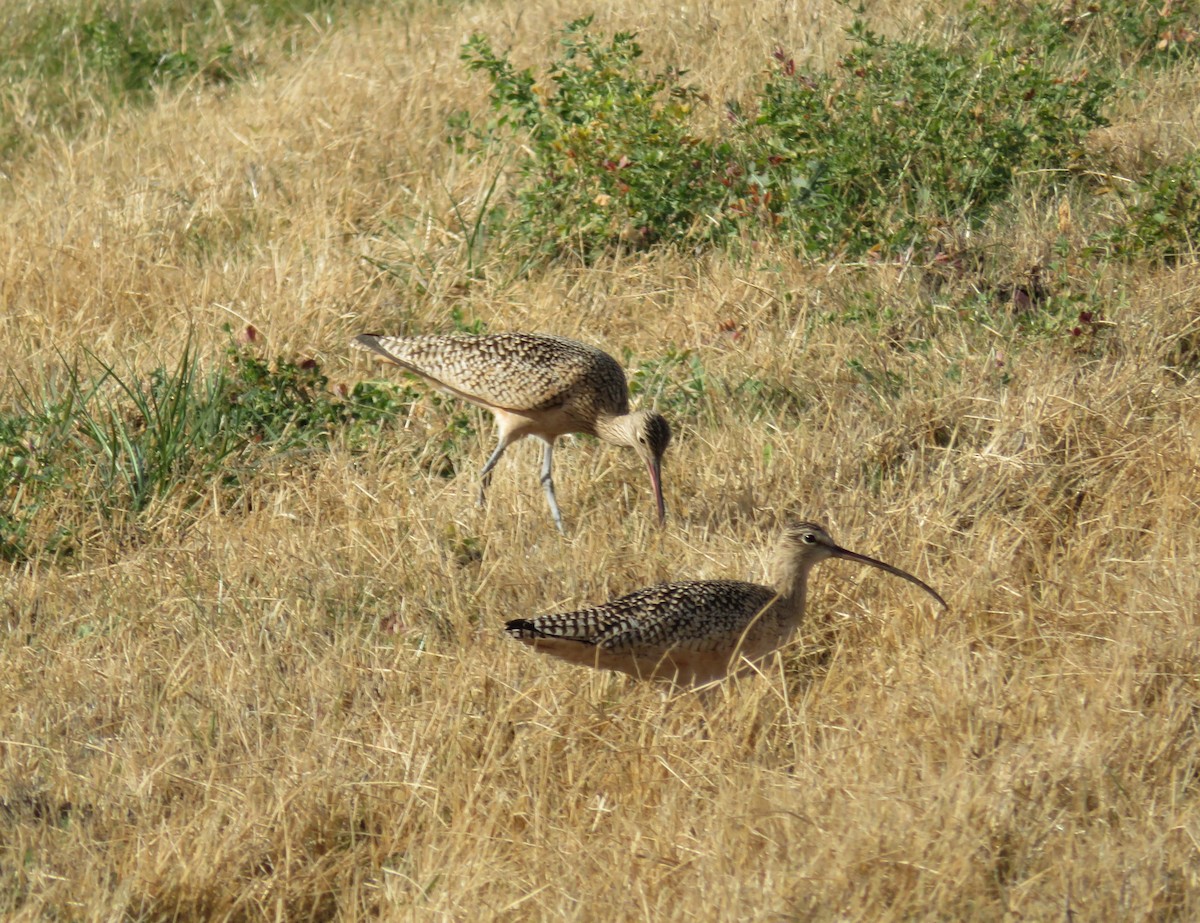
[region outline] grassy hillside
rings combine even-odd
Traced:
[[[1191,919],[1200,914],[1200,404],[1199,7],[1194,3],[867,3],[860,17],[844,4],[559,4],[97,3],[9,4],[0,113],[0,909],[7,919]],[[803,632],[769,667],[700,698],[540,658],[503,636],[504,620],[593,603],[659,580],[727,576],[759,580],[779,523],[794,514],[825,521],[840,543],[918,574],[951,602],[944,614],[913,586],[843,562],[817,569]],[[555,477],[568,535],[554,532],[537,479],[539,448],[522,442],[499,464],[486,509],[475,508],[476,474],[494,443],[490,416],[371,363],[347,344],[354,333],[514,329],[560,333],[603,346],[627,366],[637,403],[658,406],[676,430],[664,471],[669,523],[659,531],[645,474],[632,455],[583,436],[561,441]]]

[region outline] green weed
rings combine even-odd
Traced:
[[[571,22],[564,30],[562,55],[540,79],[529,70],[517,70],[506,55],[496,54],[487,38],[477,33],[465,44],[461,57],[469,70],[485,73],[491,83],[491,104],[495,117],[483,127],[472,128],[470,119],[458,117],[454,141],[463,149],[469,140],[480,146],[518,144],[520,153],[513,155],[520,180],[508,224],[526,248],[543,257],[571,254],[587,259],[615,246],[639,248],[661,241],[709,240],[721,232],[723,206],[730,192],[719,182],[730,154],[726,143],[700,137],[692,123],[694,108],[706,102],[702,93],[684,82],[685,72],[672,67],[650,75],[638,66],[643,52],[631,33],[617,33],[606,42],[588,34],[591,16]]]
[[[709,378],[699,358],[690,350],[678,350],[669,345],[661,358],[643,361],[634,366],[632,352],[625,350],[624,364],[632,369],[629,375],[629,389],[632,396],[644,396],[644,404],[651,405],[674,420],[696,420],[704,408],[710,385]]]
[[[37,528],[44,512],[72,507],[90,509],[107,521],[130,521],[159,501],[177,497],[186,506],[215,493],[231,502],[272,458],[328,449],[335,437],[352,449],[372,444],[378,432],[420,396],[414,389],[364,381],[343,393],[332,393],[317,361],[267,360],[244,345],[229,347],[224,364],[206,369],[189,345],[173,367],[158,367],[144,377],[131,370],[120,370],[93,355],[88,362],[99,373],[90,376],[76,364],[65,369],[65,387],[49,387],[36,396],[24,392],[17,404],[0,416],[0,558],[11,559],[70,553],[70,527]]]
[[[1110,84],[1083,71],[1058,74],[1037,57],[991,49],[980,55],[881,38],[859,22],[850,30],[854,43],[835,74],[801,74],[783,51],[776,52],[777,68],[764,87],[751,138],[755,145],[752,194],[785,224],[782,229],[813,256],[834,253],[859,255],[873,249],[891,253],[924,243],[931,230],[942,225],[978,224],[1010,192],[1015,176],[1024,170],[1066,173],[1081,153],[1085,133],[1104,122],[1100,110]]]
[[[627,32],[603,42],[588,34],[589,18],[566,26],[563,54],[540,79],[529,70],[519,71],[480,34],[463,46],[466,66],[489,77],[494,120],[480,128],[459,117],[455,139],[463,149],[470,138],[479,147],[509,146],[520,177],[506,224],[527,249],[544,258],[572,254],[586,259],[613,247],[644,247],[656,242],[696,245],[766,235],[792,240],[809,255],[862,254],[873,249],[895,252],[923,242],[932,229],[952,222],[978,224],[1009,193],[1019,172],[1033,169],[1068,178],[1088,130],[1105,123],[1100,111],[1112,84],[1082,67],[1060,72],[1036,54],[990,46],[979,52],[884,39],[856,21],[850,32],[854,44],[835,74],[800,73],[783,50],[776,51],[777,66],[749,105],[728,106],[729,129],[715,137],[702,134],[695,113],[708,98],[672,66],[652,76],[640,66],[642,50]]]
[[[1164,163],[1135,180],[1130,186],[1111,193],[1121,198],[1125,207],[1124,218],[1114,227],[1096,235],[1095,242],[1100,248],[1127,258],[1141,257],[1159,260],[1171,264],[1194,257],[1200,244],[1200,155],[1194,154],[1179,161]]]
[[[751,420],[756,420],[763,417],[778,422],[785,420],[794,421],[800,420],[812,404],[803,389],[785,381],[773,377],[751,376],[730,389],[726,405],[739,415]]]
[[[22,558],[28,545],[30,531],[50,496],[61,490],[66,476],[62,455],[62,448],[68,429],[71,405],[69,400],[41,400],[35,412],[20,410],[0,413],[0,561]],[[47,547],[53,550],[62,536],[56,529],[57,534],[49,535],[44,540]],[[35,400],[27,392],[22,394],[27,407],[33,408]]]
[[[108,515],[116,511],[139,513],[154,499],[166,496],[176,488],[210,475],[245,444],[246,438],[236,427],[227,427],[222,397],[228,391],[224,370],[204,376],[194,352],[186,346],[175,370],[156,368],[146,380],[120,373],[100,359],[93,359],[103,372],[95,382],[85,383],[75,367],[69,373],[77,451],[81,456],[95,459],[99,508]]]
[[[969,32],[985,41],[997,41],[1063,62],[1087,60],[1089,67],[1115,79],[1130,67],[1166,65],[1178,60],[1194,60],[1200,49],[1200,4],[1194,0],[1167,0],[1160,2],[1113,0],[1057,0],[1015,3],[990,1],[968,3],[966,21]]]
[[[846,366],[877,400],[881,404],[890,403],[900,396],[905,389],[906,381],[904,376],[889,368],[884,362],[851,358],[846,361]]]

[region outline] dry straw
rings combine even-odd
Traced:
[[[553,53],[550,29],[579,11],[550,2],[376,12],[325,34],[298,59],[265,59],[261,78],[217,93],[184,90],[20,163],[0,189],[0,404],[86,350],[141,370],[172,363],[191,334],[211,362],[222,358],[222,323],[256,325],[270,354],[319,357],[336,385],[381,375],[347,348],[354,332],[446,331],[453,310],[492,328],[553,332],[600,345],[635,365],[688,349],[708,376],[704,398],[677,411],[664,476],[669,525],[659,531],[647,509],[645,474],[628,454],[585,439],[559,456],[559,499],[573,522],[565,539],[550,528],[532,471],[536,447],[519,443],[497,469],[486,510],[475,509],[473,467],[491,448],[486,416],[477,409],[463,473],[443,479],[412,461],[449,412],[424,404],[369,451],[279,459],[237,508],[168,496],[130,527],[110,530],[97,510],[53,510],[89,537],[74,560],[6,565],[0,609],[0,909],[10,919],[893,919],[1190,919],[1200,913],[1198,409],[1194,379],[1169,370],[1179,337],[1196,327],[1196,268],[1088,268],[1087,286],[1111,300],[1112,323],[1085,352],[1074,337],[1016,338],[946,310],[930,312],[917,275],[901,263],[808,266],[770,247],[740,255],[624,254],[587,269],[556,266],[517,280],[493,266],[467,287],[453,205],[477,205],[494,167],[457,160],[443,142],[445,113],[483,100],[455,58],[463,37],[482,28],[531,64]],[[899,583],[835,561],[825,565],[798,639],[756,676],[730,681],[707,703],[622,677],[537,659],[502,635],[505,620],[576,607],[678,576],[760,579],[775,523],[796,511],[828,522],[841,541],[929,579],[952,605],[942,616]],[[734,94],[781,42],[821,64],[837,53],[848,11],[840,4],[610,5],[596,27],[638,29],[650,55],[676,53],[715,94]],[[1036,261],[1060,232],[1060,211],[1032,198],[984,243],[1018,267]],[[895,338],[928,338],[929,351],[907,351],[840,317],[868,292],[892,312]],[[417,253],[414,281],[396,282],[363,259]],[[772,383],[791,398],[754,404],[739,383]],[[896,376],[894,394],[872,386],[855,368]],[[665,377],[664,404],[691,367],[682,362]]]

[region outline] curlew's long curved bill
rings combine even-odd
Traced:
[[[902,578],[920,587],[932,596],[945,608],[949,608],[945,600],[931,587],[912,574],[873,558],[853,552],[839,546],[833,546],[832,550],[835,557],[855,561],[875,567]]]
[[[656,458],[647,462],[652,484],[652,488],[655,496],[659,525],[662,526],[665,522],[665,505],[661,483],[661,458]]]

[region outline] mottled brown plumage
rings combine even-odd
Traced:
[[[666,516],[661,486],[661,462],[672,436],[665,418],[653,411],[630,412],[628,389],[624,372],[612,357],[596,348],[563,337],[517,333],[481,335],[437,335],[393,337],[366,334],[355,337],[352,345],[372,352],[456,396],[490,409],[497,420],[500,442],[481,471],[481,504],[493,469],[508,445],[525,436],[536,436],[545,442],[541,479],[555,524],[563,529],[552,480],[552,455],[554,440],[567,433],[589,433],[614,444],[634,448],[648,465],[660,523]]]
[[[946,607],[945,601],[931,587],[905,571],[837,546],[820,525],[801,521],[787,525],[775,553],[772,586],[726,580],[696,581],[664,584],[642,589],[604,604],[571,612],[507,622],[507,634],[538,650],[574,663],[619,671],[641,678],[665,679],[680,685],[699,685],[719,679],[769,654],[790,639],[803,618],[807,577],[813,566],[832,556],[875,566],[920,586]]]

